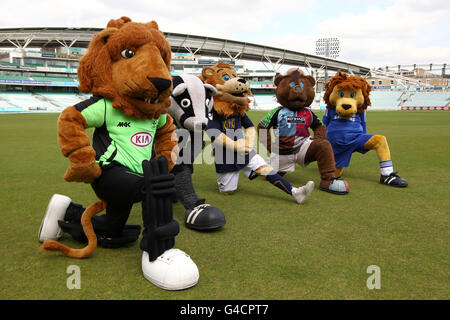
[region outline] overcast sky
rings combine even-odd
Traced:
[[[192,34],[243,41],[315,54],[315,41],[322,37],[337,37],[340,41],[341,53],[337,59],[370,67],[378,67],[402,64],[441,64],[450,62],[450,0],[375,0],[370,1],[354,0],[329,1],[325,0],[252,0],[248,1],[236,0],[163,0],[113,0],[109,1],[97,0],[50,0],[28,1],[4,1],[0,7],[0,27],[105,27],[109,19],[128,15],[132,20],[142,22],[153,20],[157,21],[162,31]]]

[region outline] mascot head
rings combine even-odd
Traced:
[[[216,87],[218,92],[214,100],[214,108],[217,112],[226,116],[237,114],[243,115],[249,108],[249,100],[248,95],[251,95],[250,84],[245,79],[238,77],[236,70],[228,64],[223,62],[220,62],[212,67],[203,67],[200,79],[206,83]]]
[[[371,87],[364,78],[357,76],[350,76],[340,71],[328,81],[325,86],[325,93],[323,98],[328,108],[336,109],[336,111],[341,118],[347,119],[352,117],[357,112],[363,113],[371,103],[369,96],[371,89]]]
[[[171,104],[168,110],[168,112],[176,122],[178,128],[184,128],[190,131],[193,131],[198,128],[205,129],[208,119],[208,114],[212,111],[213,105],[213,96],[217,94],[217,90],[214,86],[205,83],[196,76],[187,74],[173,77],[173,89],[171,97]]]
[[[87,53],[80,61],[78,72],[80,84],[80,91],[111,99],[114,107],[122,110],[125,114],[139,118],[157,118],[162,113],[166,113],[170,102],[169,98],[172,90],[172,81],[170,71],[171,50],[169,44],[155,22],[143,23],[132,22],[127,16],[116,20],[110,20],[106,29],[94,35],[90,43]]]
[[[313,101],[315,96],[315,92],[314,88],[315,84],[315,79],[311,76],[305,76],[300,69],[295,68],[288,70],[287,75],[278,74],[275,78],[274,82],[277,87],[276,90],[276,96],[278,101],[282,106],[294,111],[309,107]]]

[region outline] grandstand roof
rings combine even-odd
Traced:
[[[370,72],[370,68],[329,58],[278,48],[245,42],[194,35],[164,32],[173,52],[181,52],[198,54],[204,56],[225,57],[229,58],[289,65],[295,65],[316,68],[325,68],[335,71],[339,69],[345,72],[353,72],[354,74],[365,75]],[[40,28],[0,28],[0,47],[8,48],[15,47],[21,48],[32,47],[48,48],[61,47],[73,47],[86,48],[94,34],[103,29],[99,28],[76,28],[42,27]]]

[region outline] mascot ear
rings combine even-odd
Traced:
[[[159,30],[159,27],[156,21],[152,21],[146,24],[148,25],[148,26],[157,30]]]
[[[208,90],[209,90],[212,96],[213,96],[217,95],[218,91],[215,87],[209,84],[204,84],[204,87]]]
[[[209,78],[213,76],[214,74],[214,69],[210,67],[204,67],[202,70],[202,77],[204,81]]]
[[[177,96],[181,95],[185,90],[186,92],[187,87],[186,83],[180,83],[180,84],[176,86],[172,92],[172,96],[176,97]]]
[[[315,79],[311,76],[304,76],[304,78],[308,80],[312,86],[313,87],[314,87],[316,83]]]
[[[108,22],[107,27],[108,28],[112,27],[114,28],[118,28],[118,29],[122,27],[125,23],[131,22],[131,20],[129,17],[123,16],[121,18],[114,20],[116,19],[112,19]]]
[[[275,77],[274,82],[274,83],[277,87],[281,81],[285,76],[281,75],[283,74],[279,74]]]
[[[108,41],[109,37],[118,31],[118,28],[107,28],[94,35],[89,45],[89,48],[87,54],[83,56],[79,63],[78,72],[78,76],[80,84],[79,86],[79,90],[85,93],[90,93],[93,88],[93,79],[95,78],[93,72],[95,70],[101,70],[105,69],[98,65],[99,61],[97,59],[98,54]]]
[[[110,36],[114,34],[118,31],[118,28],[113,27],[109,27],[101,31],[95,35],[91,42],[92,45],[92,42],[100,43],[103,45],[107,43],[109,39]]]

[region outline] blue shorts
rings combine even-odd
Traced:
[[[369,134],[345,134],[343,135],[335,135],[327,137],[331,144],[333,148],[334,156],[335,156],[336,168],[347,167],[349,166],[351,158],[353,152],[358,152],[364,154],[370,150],[364,150],[364,146],[367,142],[373,135]]]

